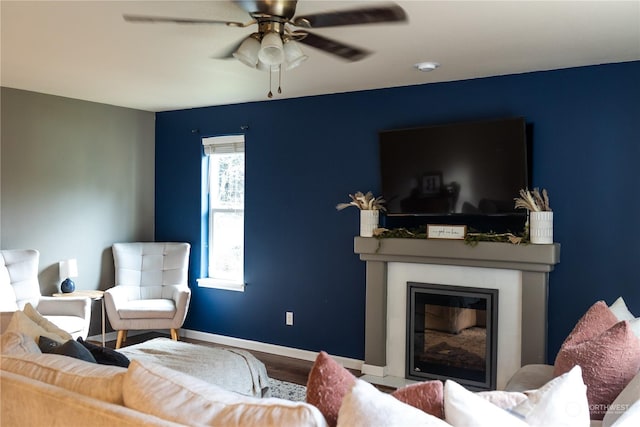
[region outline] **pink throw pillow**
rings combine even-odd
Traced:
[[[393,392],[392,396],[404,403],[410,405],[438,418],[444,419],[444,390],[443,383],[438,380],[434,380],[408,385]]]
[[[338,415],[343,399],[355,384],[356,377],[334,360],[326,352],[320,351],[309,374],[307,385],[306,402],[313,405],[321,411],[330,427],[336,427]],[[443,384],[439,381],[429,381],[411,385],[395,391],[392,396],[402,402],[415,407],[440,418],[444,419]]]
[[[599,301],[592,305],[577,323],[572,331],[564,341],[563,346],[569,344],[577,344],[591,339],[598,336],[618,322],[618,320],[604,301]]]
[[[334,427],[337,425],[337,421],[338,413],[344,397],[350,390],[355,382],[355,377],[350,372],[335,361],[326,352],[321,351],[318,355],[308,377],[306,398],[306,402],[317,407],[324,416],[329,426]]]
[[[627,321],[616,322],[615,316],[612,324],[610,318],[602,308],[602,303],[607,310],[608,314],[612,315],[604,303],[598,302],[583,316],[562,346],[556,358],[554,366],[554,376],[562,375],[576,365],[580,365],[584,382],[587,386],[587,397],[589,402],[591,419],[602,420],[609,406],[640,369],[640,341],[633,333]]]

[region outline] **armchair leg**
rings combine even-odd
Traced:
[[[175,341],[177,341],[179,340],[179,336],[178,331],[179,330],[171,328],[171,339]]]
[[[119,349],[124,341],[126,341],[126,330],[119,330],[117,335],[117,339],[115,348],[118,349]]]

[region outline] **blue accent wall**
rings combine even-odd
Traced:
[[[353,238],[360,230],[357,210],[335,211],[335,204],[348,200],[347,194],[361,190],[379,192],[377,132],[381,130],[460,121],[523,116],[533,128],[533,186],[548,188],[555,219],[555,240],[562,244],[561,261],[550,277],[549,308],[549,359],[552,363],[563,340],[587,308],[600,298],[609,303],[622,294],[632,312],[640,316],[640,284],[637,267],[640,257],[640,101],[640,61],[453,82],[157,113],[156,122],[156,239],[189,241],[192,245],[190,280],[193,294],[185,328],[201,331],[359,359],[364,357],[365,266],[353,252]],[[243,132],[240,127],[246,126],[246,204],[245,233],[246,291],[242,293],[196,287],[196,280],[202,268],[201,137]],[[285,311],[295,311],[295,326],[285,326]]]

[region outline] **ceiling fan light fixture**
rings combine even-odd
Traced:
[[[260,61],[269,66],[279,65],[284,62],[285,58],[282,40],[280,34],[272,31],[265,34],[262,39],[261,47],[258,54]]]
[[[258,61],[257,67],[256,68],[260,71],[272,71],[274,72],[279,70],[279,65],[268,65],[262,62],[263,61]]]
[[[290,39],[284,43],[284,52],[286,64],[286,69],[290,70],[300,65],[300,64],[308,59],[308,56],[304,54],[302,50],[299,45],[295,41]]]
[[[261,44],[254,36],[250,36],[245,39],[237,50],[231,55],[246,65],[252,68],[256,68],[258,61],[258,55],[260,50]]]

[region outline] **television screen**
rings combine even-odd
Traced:
[[[382,195],[387,201],[388,215],[512,215],[516,213],[514,209],[514,198],[518,196],[519,190],[528,186],[528,164],[526,126],[524,118],[511,118],[498,120],[438,125],[419,128],[380,131],[379,144]]]

